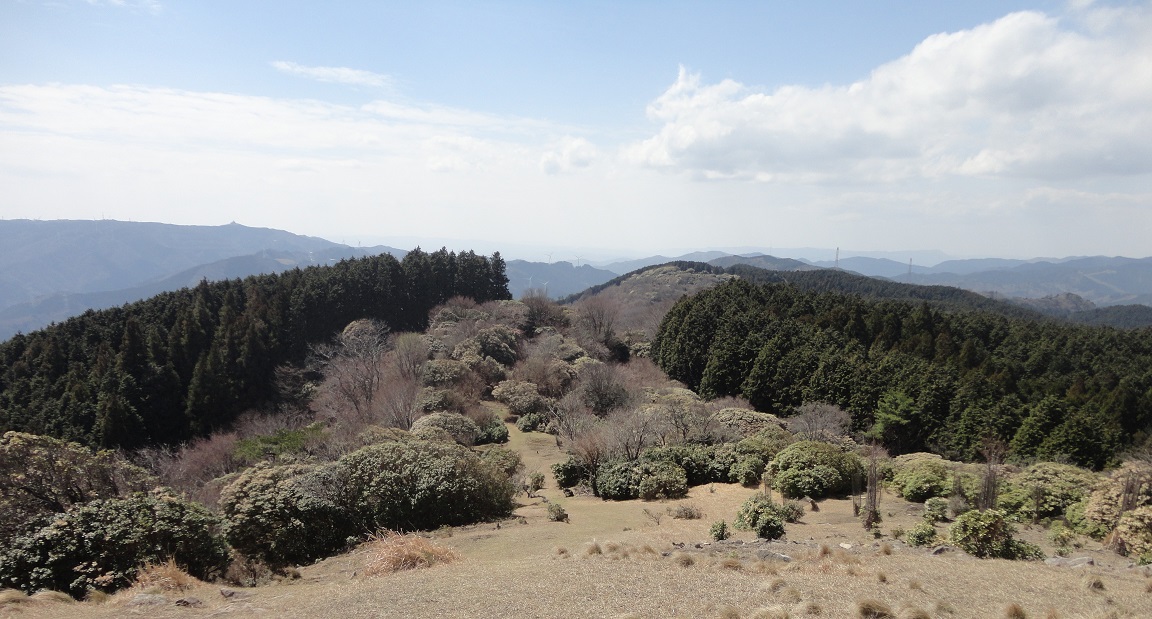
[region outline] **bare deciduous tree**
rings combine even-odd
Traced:
[[[629,460],[637,460],[644,448],[653,444],[658,436],[660,427],[660,419],[653,407],[642,407],[622,411],[618,411],[609,417],[608,422],[615,447],[622,456]]]
[[[384,423],[389,426],[410,430],[413,424],[423,413],[419,405],[421,390],[420,383],[413,378],[403,376],[398,372],[391,372],[386,375],[380,388],[379,401]]]
[[[393,338],[392,362],[396,370],[401,377],[419,382],[422,380],[424,369],[429,357],[429,348],[423,335],[418,333],[402,333]]]
[[[831,441],[846,434],[851,422],[851,415],[837,405],[823,402],[809,402],[797,407],[795,415],[787,419],[788,430],[808,440]]]
[[[383,360],[388,348],[388,328],[384,323],[374,320],[360,320],[350,323],[336,339],[334,344],[312,347],[313,354],[322,361],[326,376],[333,381],[335,392],[352,407],[357,416],[364,418],[370,417],[373,400],[377,394],[383,377]]]

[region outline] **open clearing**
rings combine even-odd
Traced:
[[[876,540],[859,525],[847,500],[825,500],[800,523],[788,525],[784,540],[757,542],[748,532],[738,532],[726,543],[710,543],[709,525],[718,519],[732,521],[740,504],[756,490],[723,484],[693,488],[687,500],[663,502],[605,502],[590,496],[564,497],[549,475],[549,486],[532,500],[520,495],[520,506],[510,520],[434,532],[435,541],[456,551],[459,561],[429,568],[369,577],[363,573],[368,554],[362,549],[300,568],[301,578],[250,589],[227,588],[207,583],[179,593],[124,591],[102,602],[73,603],[50,597],[0,597],[0,617],[57,618],[94,617],[294,617],[311,619],[349,617],[645,617],[858,617],[858,603],[873,599],[890,608],[894,617],[1056,617],[1063,618],[1152,617],[1152,574],[1090,541],[1070,556],[1091,558],[1094,564],[1076,568],[1032,562],[975,559],[955,550],[934,556],[929,550],[908,547],[890,536],[895,528],[909,529],[920,520],[921,507],[885,494],[881,507],[885,537]],[[550,434],[523,434],[510,425],[511,447],[522,454],[527,470],[545,470],[563,457]],[[673,519],[667,510],[684,502],[700,509],[705,515],[697,520]],[[1021,527],[1020,536],[1054,553],[1041,528]],[[560,502],[571,518],[568,523],[548,521],[547,502]],[[191,606],[176,606],[180,598]]]

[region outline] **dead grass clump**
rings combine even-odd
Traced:
[[[916,591],[923,591],[923,587],[921,582],[916,579],[911,579],[908,584],[909,588]]]
[[[674,519],[696,520],[702,518],[704,514],[700,508],[691,504],[681,504],[673,508],[668,508],[668,514]]]
[[[726,570],[739,571],[743,570],[744,564],[738,559],[729,557],[724,559],[719,562],[719,567]]]
[[[49,590],[41,590],[31,595],[29,599],[41,602],[45,602],[71,604],[75,602],[73,598],[67,594],[59,591]]]
[[[595,541],[592,541],[586,546],[585,551],[585,555],[589,556],[602,555],[603,553],[603,549],[599,543]]]
[[[859,619],[897,619],[891,608],[886,604],[880,601],[872,599],[865,599],[857,602],[857,612]]]
[[[1005,619],[1027,619],[1027,614],[1021,605],[1017,603],[1011,603],[1005,608],[1004,613]]]
[[[835,562],[846,564],[853,564],[858,565],[862,563],[860,558],[841,549],[837,549],[832,557]]]
[[[821,544],[815,556],[816,559],[821,559],[829,555],[832,552],[827,544]]]
[[[783,580],[778,578],[771,581],[768,586],[768,590],[773,593],[777,593],[784,589],[787,583]]]
[[[604,544],[604,549],[609,553],[616,553],[621,552],[622,546],[618,543],[609,541]]]
[[[1105,586],[1102,580],[1098,577],[1092,576],[1094,577],[1089,577],[1086,581],[1086,588],[1091,591],[1100,592],[1105,590]]]
[[[453,551],[426,538],[414,535],[403,535],[393,532],[384,532],[364,544],[368,555],[365,574],[371,576],[412,569],[424,568],[455,561],[458,557]]]
[[[203,584],[203,582],[184,571],[171,557],[166,562],[157,564],[147,564],[139,570],[134,583],[134,587],[145,590],[157,590],[167,592],[180,592],[189,590]]]
[[[917,607],[905,607],[900,614],[900,619],[931,619],[931,615],[926,611]]]
[[[21,591],[13,589],[0,589],[0,609],[10,606],[26,603],[29,601],[28,596]]]
[[[951,604],[945,601],[941,600],[936,603],[934,608],[935,614],[940,615],[951,615],[955,613],[955,611]]]
[[[888,582],[888,578],[884,572],[877,572],[876,576],[879,583],[884,584]]]
[[[1145,588],[1145,592],[1148,593],[1152,593],[1152,580],[1150,580],[1146,583]]]
[[[880,545],[880,554],[885,555],[891,555],[893,550],[891,543],[885,542]]]
[[[819,603],[813,602],[809,602],[804,605],[802,610],[803,614],[811,616],[818,616],[823,615],[824,611],[823,607]]]
[[[558,547],[554,549],[554,554],[559,557],[564,558],[568,558],[570,555],[568,549],[564,547]]]
[[[673,560],[678,565],[685,568],[693,566],[695,564],[695,560],[690,554],[676,554]]]

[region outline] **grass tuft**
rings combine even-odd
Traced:
[[[693,566],[695,563],[695,559],[691,555],[685,554],[677,554],[674,558],[674,562],[678,565],[685,568]]]
[[[735,558],[725,558],[719,562],[719,567],[726,570],[739,571],[743,570],[744,566],[740,560]]]
[[[921,582],[917,579],[913,579],[909,581],[908,585],[911,590],[919,591],[923,592],[923,586]]]
[[[167,592],[182,592],[203,584],[200,580],[190,575],[177,565],[172,558],[163,563],[155,564],[147,564],[139,570],[133,586],[143,590],[152,589]]]
[[[872,599],[865,599],[857,601],[857,612],[859,619],[895,619],[895,615],[890,607],[886,604],[880,601]]]
[[[453,551],[426,538],[414,535],[402,535],[388,530],[375,536],[363,545],[368,555],[364,573],[370,577],[405,570],[424,568],[457,560],[457,556]]]
[[[774,607],[772,608],[763,608],[759,609],[752,614],[749,619],[790,619],[791,616],[787,610],[782,608]]]
[[[719,619],[741,619],[740,613],[735,607],[727,606],[720,610],[718,615]]]
[[[1105,590],[1105,586],[1102,580],[1098,577],[1092,576],[1094,577],[1089,577],[1086,581],[1086,588],[1091,591],[1101,592]]]
[[[880,547],[880,554],[885,555],[891,555],[893,551],[893,548],[891,544],[887,542],[883,542]]]
[[[884,572],[877,572],[876,576],[879,583],[884,584],[888,582],[888,578]]]
[[[21,591],[13,589],[0,589],[0,608],[4,608],[5,606],[21,604],[28,602],[29,600],[28,596]]]
[[[585,554],[588,556],[600,555],[603,554],[603,549],[600,544],[596,541],[592,541],[586,546],[585,550]]]
[[[61,591],[49,590],[41,590],[31,595],[30,599],[43,602],[51,602],[69,604],[76,602],[71,596]]]
[[[1027,619],[1027,614],[1021,605],[1017,603],[1012,603],[1005,607],[1004,614],[1005,619]]]
[[[900,619],[931,619],[931,615],[926,611],[917,607],[908,607],[903,609],[900,615]]]

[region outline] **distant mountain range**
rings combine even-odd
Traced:
[[[405,251],[383,246],[360,248],[278,230],[231,224],[220,226],[184,226],[144,222],[0,220],[0,341],[92,309],[107,308],[146,298],[164,291],[195,285],[202,279],[216,280],[283,271],[288,269],[330,263],[341,259],[387,253],[403,258]]]
[[[222,226],[182,226],[169,224],[110,221],[54,221],[0,220],[0,341],[92,309],[113,307],[208,280],[235,278],[333,262],[341,259],[388,253],[401,258],[408,252],[388,246],[356,247],[273,229],[248,227],[234,223]],[[776,271],[803,271],[832,268],[904,283],[951,286],[1007,300],[1050,315],[1083,322],[1131,327],[1152,323],[1152,258],[1091,257],[1021,260],[990,258],[942,261],[927,267],[914,262],[943,256],[937,252],[906,252],[914,263],[903,263],[884,252],[813,261],[797,255],[803,250],[786,250],[791,257],[779,257],[752,250],[740,256],[721,251],[695,252],[673,257],[660,255],[596,266],[566,262],[545,263],[511,259],[505,262],[510,291],[517,299],[529,288],[545,290],[553,299],[575,294],[641,268],[675,261],[704,262],[723,267],[744,264]],[[833,251],[810,249],[808,256],[836,256]]]

